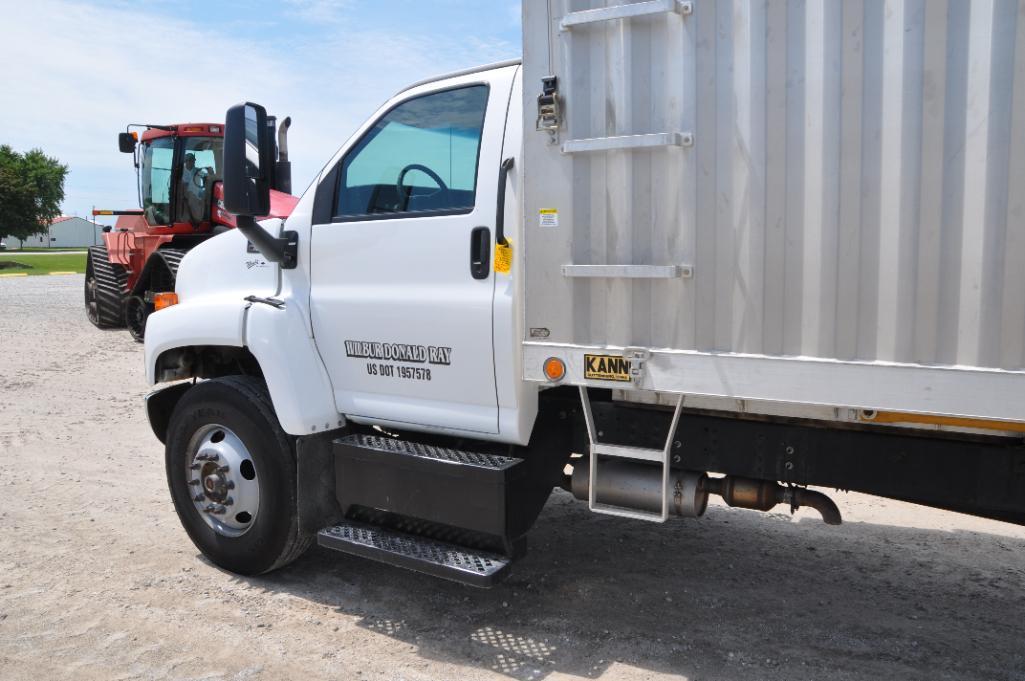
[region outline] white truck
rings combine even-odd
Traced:
[[[149,382],[173,382],[146,400],[154,433],[165,443],[167,479],[180,520],[199,549],[219,566],[251,575],[286,565],[315,541],[324,546],[483,587],[499,580],[526,548],[525,536],[556,486],[625,523],[701,516],[714,493],[731,506],[765,511],[779,504],[814,507],[827,523],[840,524],[838,506],[808,485],[858,491],[1025,525],[1025,15],[1019,3],[829,2],[531,0],[524,3],[524,59],[455,73],[413,85],[394,96],[331,157],[287,220],[254,221],[267,213],[271,144],[262,107],[247,103],[228,110],[225,140],[224,200],[240,227],[194,248],[180,263],[175,303],[150,316],[144,344]]]

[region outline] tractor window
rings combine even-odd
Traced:
[[[469,212],[474,207],[479,149],[488,95],[488,86],[478,85],[428,94],[402,103],[383,116],[343,159],[336,213],[340,217],[392,217],[396,214],[454,212]]]
[[[162,137],[147,143],[143,152],[140,173],[142,204],[147,222],[152,225],[169,225],[170,194],[174,141],[174,137]]]
[[[177,193],[178,213],[182,220],[197,224],[209,219],[209,212],[212,200],[212,190],[214,182],[220,180],[223,155],[223,137],[189,137],[184,139],[183,162],[180,179],[182,189]]]

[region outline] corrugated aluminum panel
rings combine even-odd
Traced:
[[[1025,370],[1025,0],[707,0],[630,3],[622,0],[526,0],[524,12],[525,182],[526,341],[548,331],[546,343],[580,346],[637,346],[688,351],[915,365]],[[565,277],[565,265],[647,265],[691,267],[691,277]],[[563,122],[555,135],[533,131],[542,76],[558,75]],[[593,140],[632,136],[673,141],[665,144],[603,148]],[[644,4],[640,16],[606,19],[582,11]]]

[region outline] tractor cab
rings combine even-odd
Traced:
[[[119,144],[122,151],[133,153],[138,177],[139,203],[147,231],[159,231],[165,233],[203,233],[211,231],[215,224],[222,223],[213,212],[215,204],[215,186],[220,179],[223,156],[223,124],[185,124],[170,126],[146,126],[141,133],[130,130],[120,135]]]
[[[85,284],[85,302],[89,321],[101,328],[127,326],[133,337],[142,341],[147,318],[162,300],[174,292],[178,265],[187,252],[223,230],[236,227],[236,216],[225,210],[221,179],[223,159],[224,125],[220,123],[190,123],[174,125],[130,125],[118,138],[120,152],[132,154],[137,176],[139,208],[126,210],[93,210],[94,216],[117,216],[116,226],[104,228],[103,244],[90,247]],[[271,192],[267,217],[287,218],[299,199],[291,194],[291,173],[286,140],[291,118],[284,118],[275,135],[276,119],[267,117],[263,141],[274,154],[269,168]]]
[[[119,149],[125,153],[132,153],[137,173],[140,210],[117,212],[124,217],[118,221],[118,229],[155,234],[209,234],[219,226],[235,227],[235,217],[223,209],[220,181],[223,161],[223,125],[218,123],[190,123],[173,125],[129,125],[127,131],[119,134]],[[267,137],[274,146],[275,156],[271,216],[288,216],[296,198],[289,195],[291,186],[286,137],[290,119],[286,117],[275,135],[276,119],[268,117]]]

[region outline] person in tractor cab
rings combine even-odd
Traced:
[[[183,218],[196,225],[206,219],[205,210],[206,184],[207,177],[213,174],[213,167],[197,168],[195,154],[186,152],[182,174],[182,194]]]

